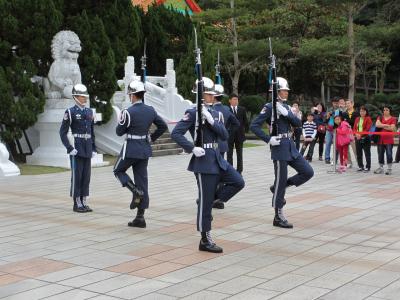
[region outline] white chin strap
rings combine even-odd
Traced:
[[[279,100],[284,102],[288,100],[287,99],[281,98],[279,95],[278,98]]]
[[[82,104],[75,96],[73,97],[74,99],[77,103],[79,105],[82,107],[85,107],[85,104]]]

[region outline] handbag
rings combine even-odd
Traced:
[[[326,131],[326,125],[321,124],[321,125],[318,126],[317,131],[320,133],[325,133]]]
[[[372,142],[376,144],[378,144],[380,140],[380,135],[378,134],[373,134],[369,135],[370,137]],[[374,125],[372,125],[370,131],[373,132],[379,132],[383,129],[379,128],[377,128],[374,123]]]

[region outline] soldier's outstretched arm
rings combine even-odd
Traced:
[[[153,142],[159,138],[168,128],[167,125],[163,119],[154,111],[155,113],[155,117],[153,123],[154,124],[155,124],[157,128],[151,135],[151,139]]]
[[[126,110],[122,110],[119,119],[118,124],[116,128],[116,134],[119,136],[125,135],[130,124],[130,115],[128,111]]]
[[[61,140],[63,144],[67,150],[67,153],[69,153],[74,149],[72,145],[70,143],[67,136],[71,122],[72,122],[71,117],[71,115],[68,109],[65,112],[62,123],[61,122],[60,132],[59,130]]]
[[[270,123],[272,113],[272,109],[269,105],[265,105],[258,116],[253,120],[250,126],[250,130],[258,137],[262,140],[268,143],[270,139],[270,136],[265,133],[262,129],[264,122],[266,122]]]
[[[192,113],[190,111],[186,111],[185,114],[181,120],[177,123],[175,127],[172,131],[171,133],[171,137],[179,146],[183,148],[185,152],[190,153],[191,153],[194,147],[194,144],[188,140],[185,136],[186,132],[189,130],[194,133],[195,120],[196,116],[195,117],[195,113],[196,112]]]
[[[292,126],[297,127],[301,127],[302,125],[302,120],[297,117],[289,110],[288,111],[288,115],[286,117],[289,121]]]

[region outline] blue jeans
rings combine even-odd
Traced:
[[[393,160],[393,144],[378,144],[378,157],[379,163],[380,165],[384,165],[385,162],[384,157],[385,152],[386,154],[386,160],[387,164],[392,164]]]
[[[325,160],[330,160],[330,156],[331,148],[333,141],[333,132],[331,131],[326,131],[325,140]]]

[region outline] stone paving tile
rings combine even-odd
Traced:
[[[125,299],[131,299],[135,298],[158,291],[171,285],[170,283],[163,282],[151,279],[147,279],[147,280],[142,281],[135,284],[112,291],[107,293],[108,295],[117,297]]]
[[[224,282],[214,286],[208,289],[210,290],[223,293],[231,294],[233,295],[253,287],[262,283],[266,281],[265,279],[258,278],[247,276],[242,275],[232,279]]]
[[[48,283],[41,281],[33,279],[27,279],[22,281],[21,281],[14,283],[13,283],[0,287],[0,295],[1,297],[5,297],[9,296],[29,290],[43,286],[47,285]]]
[[[144,278],[137,277],[129,275],[121,275],[119,276],[113,277],[99,282],[84,286],[85,291],[86,290],[91,291],[98,293],[104,293],[131,285],[132,285],[138,282],[145,280]]]
[[[313,279],[310,277],[289,273],[276,278],[259,285],[256,287],[259,288],[281,292],[285,292]]]
[[[384,299],[395,300],[399,299],[400,291],[400,281],[398,280],[394,282],[375,293],[372,296]]]
[[[71,288],[71,287],[55,284],[51,284],[40,287],[23,292],[7,297],[7,299],[14,300],[24,300],[28,299],[30,300],[43,299],[43,298],[59,294],[72,289]]]
[[[229,299],[236,300],[248,300],[250,299],[255,300],[259,299],[260,300],[271,299],[281,293],[274,291],[270,291],[257,288],[252,288],[237,294],[231,297],[229,297]]]
[[[330,167],[316,160],[312,163],[316,176],[302,187],[288,189],[285,213],[294,225],[294,230],[285,230],[271,226],[273,214],[270,204],[271,195],[268,188],[273,181],[272,163],[268,157],[267,146],[244,149],[246,187],[222,210],[214,211],[213,237],[224,249],[223,255],[198,252],[199,235],[196,231],[195,177],[186,171],[189,155],[152,158],[149,163],[151,206],[146,215],[148,226],[145,230],[126,227],[126,223],[133,217],[129,209],[129,192],[116,183],[110,167],[93,169],[90,202],[95,212],[83,215],[72,213],[68,196],[70,172],[0,179],[0,297],[22,297],[33,290],[32,298],[69,299],[175,299],[183,297],[190,299],[269,299],[334,299],[351,291],[355,297],[398,300],[400,265],[400,203],[398,196],[400,189],[400,172],[395,164],[393,176],[379,176],[372,174],[359,174],[353,169],[343,174],[327,174]],[[166,179],[172,174],[179,184],[175,185]],[[114,201],[116,194],[123,201]],[[372,151],[374,163],[377,151]],[[23,186],[31,186],[28,192]]]
[[[97,271],[98,270],[94,268],[90,268],[82,266],[73,266],[75,267],[68,268],[60,271],[49,273],[45,275],[39,276],[37,279],[44,281],[52,282],[56,282],[68,279],[74,277],[93,272]]]
[[[165,262],[156,265],[129,273],[129,274],[140,277],[147,278],[152,278],[160,276],[165,274],[185,267],[185,265],[178,264],[169,262]]]
[[[4,274],[3,272],[3,275],[0,275],[0,286],[2,286],[17,282],[27,279],[25,277],[13,275],[14,274]]]
[[[371,295],[379,289],[380,288],[370,286],[357,284],[353,283],[349,283],[329,293],[324,295],[321,299],[326,300],[346,300],[344,299],[360,300],[365,298]]]
[[[92,272],[87,274],[80,275],[72,278],[61,281],[58,283],[60,284],[73,287],[81,287],[98,282],[105,280],[109,278],[118,276],[119,274],[117,273],[99,270],[99,271]]]
[[[95,297],[100,295],[97,293],[91,292],[84,290],[77,289],[73,289],[66,292],[60,293],[53,296],[47,297],[44,299],[49,300],[75,300],[94,299],[98,299]]]
[[[194,278],[176,284],[158,291],[159,293],[179,298],[187,296],[208,288],[217,284],[218,282],[212,280],[201,278]]]

